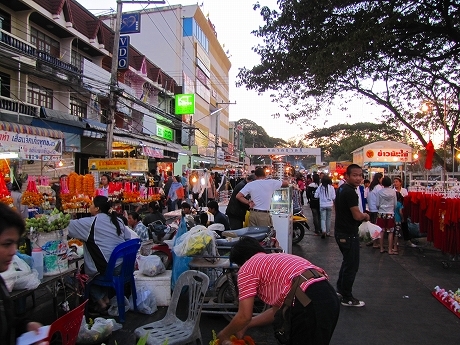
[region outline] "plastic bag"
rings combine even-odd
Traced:
[[[16,255],[14,255],[11,263],[6,271],[1,273],[0,274],[5,282],[5,284],[9,292],[12,291],[16,282],[20,277],[30,274],[31,270],[30,266],[23,260]]]
[[[139,270],[143,275],[150,276],[155,276],[157,275],[165,272],[165,267],[160,257],[156,255],[150,255],[148,256],[140,256],[138,259],[138,264]]]
[[[173,248],[174,253],[178,256],[203,255],[206,250],[207,246],[211,244],[215,247],[215,239],[212,232],[202,225],[199,225],[194,227],[184,234],[177,239],[176,243]]]
[[[154,294],[144,286],[143,286],[136,290],[137,298],[136,300],[138,312],[145,314],[153,314],[158,309],[157,307],[156,298]],[[129,300],[130,310],[134,310],[133,298],[130,296]]]
[[[380,237],[380,234],[382,230],[380,227],[368,221],[361,223],[359,227],[359,236],[364,237],[366,236],[366,232],[368,233],[372,240],[374,240]]]
[[[111,316],[117,316],[119,315],[118,310],[117,298],[115,295],[110,301],[110,306],[108,310],[108,314]],[[126,313],[130,308],[130,306],[128,298],[124,297],[125,311]]]
[[[38,279],[38,272],[36,269],[32,269],[32,271],[28,274],[22,276],[18,278],[14,284],[14,285],[13,289],[18,290],[25,289],[29,290],[33,290],[37,288],[40,284],[40,279]]]
[[[79,344],[98,344],[107,339],[112,333],[112,332],[122,328],[121,324],[116,323],[114,319],[106,319],[98,317],[99,318],[94,319],[94,323],[91,328],[86,322],[85,315],[83,318],[78,335],[77,342]]]
[[[189,269],[189,263],[192,258],[188,257],[183,257],[177,256],[172,250],[173,261],[171,279],[171,289],[173,290],[176,282],[181,274]],[[174,239],[174,247],[178,243],[178,239],[183,235],[187,233],[187,227],[185,217],[182,217],[179,226],[177,233]]]

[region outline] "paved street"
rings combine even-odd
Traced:
[[[365,301],[366,306],[362,308],[353,308],[341,307],[341,314],[331,344],[369,344],[373,345],[402,344],[431,344],[460,345],[460,319],[431,296],[431,290],[437,285],[443,288],[455,290],[460,288],[460,262],[452,262],[452,267],[445,269],[441,262],[449,257],[433,248],[422,239],[420,248],[407,248],[401,247],[399,255],[380,254],[379,250],[364,246],[361,249],[361,266],[354,287],[354,296]],[[328,272],[331,281],[334,285],[341,262],[341,255],[333,238],[321,239],[310,231],[299,245],[294,246],[294,254],[305,257]],[[162,308],[153,315],[145,315],[129,312],[123,329],[113,333],[107,344],[121,344],[125,345],[136,344],[132,332],[137,327],[161,318],[166,310]],[[208,344],[213,330],[218,331],[227,324],[223,317],[203,314],[201,320],[201,329],[204,343]],[[270,327],[250,331],[257,344],[276,344]],[[51,304],[47,302],[36,307],[32,314],[33,318],[48,323],[52,320]],[[38,299],[37,304],[48,298],[44,292]],[[305,208],[311,226],[309,207]]]

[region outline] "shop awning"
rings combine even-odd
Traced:
[[[113,138],[115,140],[113,141],[119,142],[130,145],[134,146],[138,146],[140,145],[140,141],[138,140],[126,137],[115,136],[115,134]]]
[[[48,137],[56,139],[64,139],[64,133],[60,131],[51,129],[45,128],[34,127],[22,124],[12,123],[13,122],[0,121],[0,130],[8,131],[18,133],[35,135],[44,137]]]

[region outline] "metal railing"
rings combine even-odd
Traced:
[[[37,51],[36,47],[25,41],[19,38],[4,30],[0,29],[0,42],[4,43],[10,47],[18,50],[26,55],[34,57],[38,56],[37,55]]]
[[[0,109],[3,110],[9,111],[13,113],[39,117],[40,112],[40,107],[35,105],[23,102],[18,100],[14,100],[6,97],[0,96]]]

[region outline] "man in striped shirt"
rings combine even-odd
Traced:
[[[289,292],[294,278],[301,275],[306,278],[302,281],[300,288],[308,297],[312,301],[304,307],[296,298],[292,310],[290,340],[290,344],[307,344],[324,345],[329,344],[338,319],[340,307],[339,301],[335,291],[329,282],[325,271],[301,257],[284,253],[277,253],[267,254],[255,238],[247,237],[242,237],[232,248],[229,259],[240,267],[238,274],[239,306],[238,312],[229,324],[218,335],[221,344],[226,345],[231,335],[242,338],[247,329],[272,323],[276,312],[283,304],[284,300]],[[256,296],[273,307],[252,318],[254,301]]]

